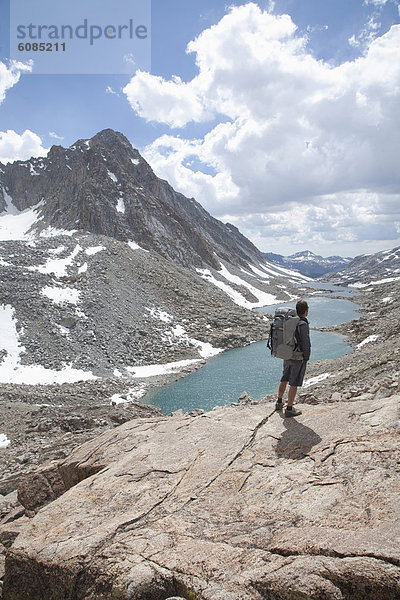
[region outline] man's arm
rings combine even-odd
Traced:
[[[311,344],[309,332],[309,324],[305,321],[300,321],[298,328],[299,336],[299,342],[300,348],[303,354],[304,360],[307,361],[309,360],[311,351]]]

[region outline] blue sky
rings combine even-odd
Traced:
[[[399,168],[395,157],[399,155],[399,93],[400,33],[398,0],[290,0],[234,2],[232,6],[218,0],[151,0],[151,69],[132,75],[95,74],[36,74],[9,62],[8,49],[9,1],[0,0],[0,161],[23,159],[46,152],[53,143],[69,146],[78,139],[90,137],[107,126],[124,133],[152,165],[156,173],[186,195],[195,197],[213,216],[235,224],[262,250],[289,254],[305,248],[323,254],[353,255],[386,249],[400,244]],[[99,63],[105,59],[99,48]],[[66,0],[57,3],[65,8]]]

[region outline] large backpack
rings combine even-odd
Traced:
[[[270,327],[270,334],[267,342],[267,346],[271,351],[272,356],[283,359],[301,358],[301,352],[297,347],[295,332],[300,319],[297,313],[294,309],[281,307],[276,309],[274,317]]]

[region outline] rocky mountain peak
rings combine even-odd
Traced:
[[[133,150],[131,144],[125,135],[112,129],[108,128],[99,132],[90,139],[90,146],[102,146],[106,149],[113,149],[117,148],[124,147],[129,150]],[[82,140],[85,142],[86,140]]]
[[[0,210],[6,210],[10,201],[19,211],[37,207],[37,219],[31,229],[38,232],[51,228],[64,231],[79,230],[104,235],[123,241],[133,241],[145,249],[152,250],[182,266],[193,268],[211,267],[218,270],[221,259],[242,267],[265,260],[256,247],[231,225],[225,225],[214,218],[193,199],[188,198],[177,192],[165,181],[157,177],[150,166],[122,133],[106,129],[89,139],[80,139],[68,148],[56,145],[51,148],[47,157],[14,162],[6,165],[0,175]]]

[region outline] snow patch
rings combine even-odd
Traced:
[[[331,373],[323,373],[323,374],[313,377],[309,379],[304,383],[303,387],[309,387],[327,379],[333,376]]]
[[[113,181],[116,183],[118,182],[118,179],[116,175],[112,172],[108,170],[107,171],[108,175],[112,180]]]
[[[218,273],[228,281],[247,288],[257,299],[257,302],[250,302],[238,291],[233,288],[228,284],[215,278],[209,269],[196,269],[202,278],[224,291],[235,303],[242,307],[250,309],[279,302],[275,296],[258,289],[239,277],[231,273],[222,265]]]
[[[127,243],[129,247],[133,250],[141,250],[145,252],[149,252],[149,251],[144,249],[135,242],[133,241],[128,241]]]
[[[76,257],[82,250],[81,246],[77,244],[74,249],[70,256],[63,259],[48,259],[44,265],[34,266],[28,267],[29,270],[36,271],[41,272],[39,273],[49,274],[53,273],[56,277],[62,277],[68,275],[67,270],[73,263]]]
[[[0,434],[0,448],[7,448],[10,443],[10,441],[5,434]]]
[[[52,227],[48,227],[40,232],[40,237],[44,238],[48,238],[62,236],[67,236],[72,237],[75,232],[76,234],[77,230],[65,230],[59,229]]]
[[[202,359],[188,359],[190,360],[185,360],[173,362],[162,364],[156,364],[144,366],[127,367],[127,370],[131,373],[132,377],[137,378],[144,378],[166,374],[172,373],[185,367],[198,362]]]
[[[394,282],[400,280],[400,277],[387,277],[389,278],[385,278],[378,280],[371,281],[368,283],[356,282],[352,284],[349,284],[348,287],[353,288],[360,289],[365,288],[372,285],[379,285],[381,284]]]
[[[172,346],[175,344],[175,339],[177,338],[186,343],[187,346],[193,346],[197,349],[200,356],[204,359],[210,358],[222,352],[223,349],[214,347],[209,343],[203,342],[194,338],[190,338],[183,326],[179,324],[169,330],[164,331],[163,340],[167,342]]]
[[[374,342],[378,339],[379,336],[375,334],[372,334],[366,338],[355,347],[357,348],[361,348],[367,344]]]
[[[47,286],[41,290],[41,294],[49,298],[53,303],[58,304],[64,304],[64,303],[77,305],[79,301],[80,291],[74,288],[69,288],[53,287]]]
[[[145,384],[140,384],[139,386],[134,388],[130,388],[126,394],[122,395],[118,394],[114,394],[110,399],[110,405],[116,405],[124,403],[134,402],[138,400],[143,397],[146,393],[147,389]]]
[[[123,198],[120,197],[117,202],[116,210],[120,213],[125,214],[125,204]]]
[[[48,252],[49,254],[56,255],[60,254],[65,250],[65,246],[60,246],[54,249],[49,249]]]
[[[59,330],[62,335],[66,337],[69,337],[70,331],[68,328],[63,326],[59,324],[56,324],[56,326]]]
[[[3,189],[3,192],[7,208],[0,215],[0,241],[25,240],[29,238],[29,230],[38,220],[37,210],[42,203],[38,203],[35,207],[20,211],[13,205],[11,197]]]
[[[223,349],[213,347],[210,343],[202,342],[193,338],[190,338],[191,343],[197,348],[199,353],[202,358],[206,359],[215,356],[223,351]]]
[[[281,276],[282,274],[288,277],[292,277],[294,279],[293,283],[312,281],[312,278],[306,276],[296,271],[291,270],[277,265],[272,265],[267,263],[264,265],[260,265],[261,268],[268,273],[273,275],[276,277]]]
[[[85,250],[85,254],[88,256],[92,256],[96,254],[101,251],[106,250],[106,247],[102,246],[96,246],[94,247],[90,247]]]
[[[15,216],[20,214],[22,212],[18,209],[17,209],[13,203],[11,196],[7,193],[5,189],[3,187],[3,195],[5,200],[6,208],[4,212],[5,212],[10,215],[14,215]]]
[[[132,164],[137,165],[138,165],[140,161],[138,160],[140,159],[132,159],[131,157],[130,161],[131,159]]]
[[[258,268],[251,264],[249,264],[249,266],[254,273],[263,279],[267,280],[266,281],[266,283],[269,283],[270,276],[265,271]]]
[[[275,296],[271,294],[258,289],[246,281],[235,275],[230,272],[225,266],[221,264],[221,268],[219,272],[224,278],[233,283],[246,287],[259,301],[255,303],[249,303],[252,308],[258,306],[262,306],[272,304],[277,300]]]
[[[244,297],[244,296],[227,284],[219,280],[214,277],[209,269],[197,269],[196,270],[203,279],[214,285],[219,288],[224,292],[237,304],[242,307],[251,308],[252,306]]]
[[[173,316],[168,313],[157,308],[147,308],[147,309],[152,317],[160,320],[166,323],[171,323],[169,322],[173,321]]]

